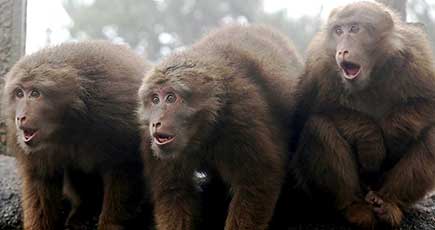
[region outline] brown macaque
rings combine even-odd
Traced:
[[[297,88],[297,105],[294,122],[296,130],[301,130],[301,134],[296,138],[297,147],[292,163],[294,175],[300,187],[313,196],[322,197],[326,200],[331,200],[336,209],[342,212],[345,218],[351,223],[367,229],[382,225],[396,226],[400,224],[405,209],[424,197],[435,187],[435,172],[435,84],[434,59],[425,33],[419,28],[401,21],[398,16],[380,3],[361,1],[337,8],[330,14],[326,27],[316,35],[308,49],[306,67]]]
[[[154,67],[144,79],[139,95],[141,103],[138,115],[143,128],[143,155],[145,159],[146,171],[154,205],[154,215],[158,230],[194,229],[201,218],[200,199],[193,179],[195,171],[210,172],[220,177],[229,187],[232,194],[225,225],[226,230],[247,229],[266,229],[272,215],[286,171],[287,147],[287,125],[290,121],[290,116],[295,79],[302,70],[302,64],[290,41],[278,32],[263,26],[242,26],[232,25],[214,31],[191,47],[167,57]]]
[[[140,57],[126,47],[101,41],[90,42],[68,43],[45,49],[24,57],[13,67],[6,77],[3,99],[7,126],[7,147],[17,158],[22,180],[22,204],[24,212],[24,230],[41,230],[76,229],[81,229],[91,210],[100,211],[98,230],[130,229],[144,196],[144,187],[143,162],[140,152],[140,132],[135,114],[138,101],[137,94],[143,75],[148,67]],[[70,199],[72,208],[66,221],[61,214],[63,193]]]

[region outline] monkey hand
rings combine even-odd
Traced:
[[[380,195],[373,191],[369,191],[366,196],[365,199],[368,204],[371,205],[373,210],[377,216],[381,221],[386,223],[392,226],[398,226],[402,220],[403,214],[401,210],[397,204],[395,203],[382,198]]]
[[[376,218],[373,213],[369,205],[368,205],[362,201],[363,202],[357,202],[352,204],[345,208],[344,212],[344,216],[349,223],[359,228],[360,229],[374,229],[376,221]]]

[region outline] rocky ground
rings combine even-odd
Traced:
[[[19,227],[21,223],[21,215],[19,193],[20,181],[17,174],[16,164],[14,158],[0,155],[0,230],[11,230],[20,229]]]
[[[0,155],[0,230],[12,230],[21,229],[21,211],[19,203],[19,193],[20,181],[17,174],[16,165],[14,158],[6,156]],[[409,230],[431,230],[435,229],[435,196],[434,196],[421,202],[408,212],[402,226],[398,229]],[[345,230],[352,229],[344,224],[337,223],[331,224],[317,223],[319,224],[293,224],[279,229],[300,230]]]

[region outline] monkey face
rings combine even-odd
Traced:
[[[194,114],[193,110],[186,105],[185,97],[170,87],[157,88],[159,89],[153,92],[150,99],[151,103],[150,106],[151,110],[149,122],[149,132],[152,139],[152,149],[157,156],[162,158],[169,157],[176,157],[186,146],[194,133],[195,127],[193,120]]]
[[[374,5],[368,4],[362,4],[361,7],[367,8],[363,10],[356,6],[346,7],[332,12],[328,24],[329,36],[331,49],[335,51],[335,58],[338,70],[346,87],[352,91],[357,91],[365,89],[372,80],[372,73],[375,66],[383,60],[378,60],[380,56],[380,49],[377,48],[381,43],[384,34],[392,29],[392,18],[388,13],[380,10]]]
[[[64,126],[62,119],[67,107],[71,107],[75,105],[72,100],[75,96],[73,89],[77,88],[75,78],[67,74],[72,74],[75,72],[61,68],[51,68],[45,65],[40,65],[39,67],[23,71],[19,68],[14,69],[7,77],[5,88],[5,106],[7,115],[9,120],[15,122],[15,132],[19,146],[23,149],[25,153],[30,153],[39,151],[59,138],[56,133]]]
[[[197,110],[189,106],[185,96],[171,87],[160,87],[153,91],[152,91],[144,103],[146,103],[146,110],[148,110],[148,131],[151,138],[151,147],[155,155],[160,158],[173,158],[182,153],[191,140],[197,128],[197,124],[194,120],[197,113]]]
[[[189,97],[189,93],[185,91],[184,92],[169,85],[161,85],[150,88],[148,92],[143,92],[144,96],[142,100],[143,106],[143,111],[141,115],[147,128],[143,131],[149,134],[145,136],[151,137],[151,147],[155,156],[162,158],[173,158],[182,153],[191,140],[197,128],[197,124],[194,120],[198,110],[190,106],[187,100]]]
[[[181,154],[188,154],[199,147],[202,139],[207,135],[211,135],[209,131],[216,120],[216,107],[219,107],[220,99],[213,94],[220,89],[216,89],[214,81],[199,75],[195,71],[185,70],[181,71],[175,76],[169,76],[161,71],[155,71],[145,79],[139,91],[141,105],[139,109],[139,120],[143,127],[144,137],[150,138],[151,146],[154,155],[160,158],[175,158]]]
[[[17,140],[20,146],[28,153],[35,151],[43,147],[47,138],[50,137],[59,124],[56,121],[56,114],[54,106],[46,97],[44,93],[41,89],[34,87],[30,84],[20,84],[15,87],[10,96],[14,105],[12,109],[15,116],[15,120]]]
[[[363,43],[369,39],[370,39],[367,32],[363,26],[357,23],[351,24],[343,24],[335,25],[332,32],[335,41],[336,49],[335,55],[336,63],[343,81],[347,88],[359,90],[366,87],[370,79],[371,70],[373,66],[368,54],[371,47],[365,47]]]

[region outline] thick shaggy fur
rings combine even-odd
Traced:
[[[79,229],[91,208],[86,206],[97,201],[101,210],[98,229],[126,229],[134,217],[143,196],[143,163],[139,153],[140,137],[135,114],[137,103],[137,91],[146,68],[145,62],[126,47],[101,41],[64,44],[43,50],[22,58],[11,70],[6,77],[4,96],[4,104],[8,136],[8,149],[16,156],[23,181],[22,202],[24,213],[24,230],[52,230],[63,229],[64,224],[60,212],[61,207],[62,191],[69,197],[72,203],[72,209],[66,224],[71,229]],[[40,124],[38,132],[44,140],[38,146],[30,147],[20,140],[22,132],[16,124],[17,99],[14,91],[24,85],[38,90],[40,94],[38,99],[27,101],[27,114],[26,121]],[[49,130],[50,134],[42,137],[43,130]],[[40,105],[32,105],[41,100]]]
[[[220,177],[230,188],[232,196],[224,229],[266,229],[273,212],[285,174],[286,161],[287,157],[286,128],[293,103],[292,92],[296,78],[302,69],[300,60],[290,42],[280,33],[263,26],[228,26],[212,32],[193,46],[181,52],[170,55],[154,68],[145,78],[139,94],[142,102],[139,115],[143,128],[143,154],[153,199],[157,229],[192,229],[202,214],[211,210],[199,210],[199,198],[192,178],[196,170]],[[187,96],[180,99],[185,109],[170,114],[162,113],[167,117],[185,115],[183,122],[177,123],[175,130],[181,129],[185,131],[175,137],[177,141],[189,143],[182,149],[176,149],[177,153],[167,153],[165,158],[149,146],[153,141],[150,135],[150,113],[154,112],[149,97],[150,93],[165,88],[175,89],[177,94]],[[162,120],[162,125],[168,120]]]
[[[297,150],[292,163],[294,174],[301,188],[320,199],[331,200],[331,204],[341,211],[349,222],[368,228],[374,227],[378,221],[393,226],[400,224],[402,211],[423,197],[434,188],[435,182],[435,75],[433,58],[429,43],[424,32],[420,28],[404,23],[392,12],[381,4],[370,2],[357,2],[334,10],[325,29],[318,33],[309,47],[306,67],[298,88],[299,101],[295,118],[295,127],[303,132],[294,142],[298,143]],[[367,79],[360,79],[362,84],[367,86],[356,90],[340,76],[340,70],[334,58],[336,50],[330,35],[334,21],[352,18],[355,23],[365,23],[369,26],[374,42],[362,41],[353,44],[367,43],[360,52],[370,51],[364,60],[369,60],[373,66]]]

